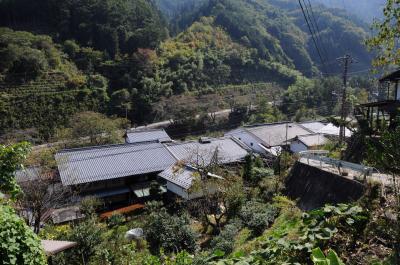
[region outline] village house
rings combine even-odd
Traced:
[[[102,198],[105,202],[112,203],[131,203],[149,195],[149,186],[151,181],[157,179],[157,174],[176,162],[174,156],[166,149],[164,145],[158,142],[144,142],[138,143],[101,146],[67,150],[63,150],[55,155],[62,184],[66,186],[71,186],[83,196],[87,196],[91,195]]]
[[[315,134],[322,134],[327,137],[330,138],[338,138],[340,134],[340,127],[338,127],[331,123],[325,123],[318,121],[310,121],[308,122],[303,122],[299,123],[300,125]],[[350,137],[354,133],[347,128],[345,128],[345,137]]]
[[[61,181],[63,185],[73,187],[82,196],[95,196],[101,198],[109,205],[127,204],[141,202],[150,195],[150,183],[154,180],[161,180],[161,190],[174,192],[173,182],[157,175],[177,163],[183,162],[188,164],[201,163],[208,163],[215,152],[219,163],[226,164],[242,160],[248,153],[245,145],[236,139],[224,138],[213,139],[203,138],[198,141],[184,142],[173,142],[169,141],[162,143],[158,140],[147,141],[154,138],[149,137],[145,132],[139,132],[133,139],[134,143],[100,146],[59,151],[55,156],[58,166]],[[139,136],[146,140],[140,142]],[[158,136],[163,135],[156,133],[152,135]]]
[[[290,122],[283,122],[281,123],[276,123],[266,124],[247,126],[233,130],[233,131],[226,133],[226,136],[234,137],[239,140],[243,142],[256,153],[262,154],[267,157],[273,157],[278,156],[281,151],[283,147],[287,146],[287,140],[291,139],[299,135],[306,135],[314,133],[307,129],[296,123]]]
[[[293,153],[298,153],[310,150],[314,150],[321,149],[324,145],[328,144],[330,140],[322,134],[310,134],[306,135],[302,135],[294,137],[294,138],[289,140],[290,146],[290,151]]]
[[[169,136],[164,129],[144,129],[146,130],[130,129],[132,130],[127,130],[124,136],[125,138],[125,142],[128,143],[134,143],[147,142],[156,141],[161,143],[170,142],[173,140]]]
[[[264,124],[260,124],[242,127],[231,131],[224,135],[233,137],[245,143],[253,152],[261,154],[269,159],[279,155],[283,148],[287,150],[292,150],[291,143],[293,143],[294,150],[307,148],[306,150],[314,149],[319,146],[324,145],[319,143],[327,142],[326,140],[339,137],[340,128],[335,126],[331,123],[325,123],[317,121],[313,121],[309,122],[304,122],[300,123],[288,122]],[[350,137],[353,133],[348,129],[346,127],[346,137]],[[296,137],[301,137],[307,144],[300,143]],[[304,138],[309,135],[308,139]],[[298,142],[293,142],[293,140]],[[309,146],[308,144],[313,144]]]
[[[234,166],[244,160],[250,150],[250,149],[241,142],[236,139],[228,137],[215,139],[207,138],[202,138],[199,142],[194,141],[182,143],[176,143],[166,144],[166,147],[175,155],[177,162],[160,173],[159,176],[167,181],[167,189],[180,197],[188,200],[197,198],[203,195],[200,191],[193,190],[192,187],[194,182],[199,179],[199,170],[205,170],[211,163],[228,166],[232,165]],[[216,179],[221,178],[211,172],[207,172],[207,177]],[[211,186],[207,188],[209,192],[213,192],[214,187]]]

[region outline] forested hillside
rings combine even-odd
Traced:
[[[327,67],[322,66],[301,13],[295,3],[282,0],[206,0],[202,1],[166,0],[149,1],[123,0],[70,0],[66,1],[54,0],[35,1],[19,0],[2,0],[0,4],[0,25],[2,29],[0,51],[2,61],[0,67],[0,101],[2,114],[0,118],[0,134],[33,128],[40,139],[48,140],[53,137],[57,128],[68,126],[70,118],[74,113],[89,110],[125,117],[137,124],[151,122],[164,115],[155,115],[154,106],[162,98],[184,93],[207,93],[217,91],[220,86],[265,82],[278,84],[284,89],[295,83],[300,76],[320,76],[321,72],[337,73],[341,70],[334,59],[349,52],[359,61],[353,70],[369,68],[370,58],[363,45],[366,34],[366,26],[358,21],[349,20],[345,14],[320,8],[314,10],[320,30],[319,38],[324,51],[323,58],[328,63]]]
[[[350,16],[355,15],[367,22],[371,22],[375,19],[381,19],[383,16],[383,8],[386,3],[386,0],[344,0],[346,1],[338,0],[316,0],[325,6],[330,7],[344,9],[347,11]]]
[[[297,69],[309,77],[318,70],[312,67],[318,67],[320,71],[331,72],[336,72],[340,70],[337,65],[323,68],[304,18],[297,1],[277,0],[238,1],[228,0],[205,1],[205,5],[194,12],[184,13],[176,19],[178,28],[185,28],[202,16],[211,16],[215,17],[216,24],[224,28],[233,39],[257,49],[260,57],[269,61],[273,60]],[[330,10],[320,6],[313,10],[319,30],[318,39],[321,43],[321,53],[324,61],[329,62],[346,53],[352,54],[358,62],[356,70],[368,68],[370,64],[371,55],[367,53],[364,42],[367,37],[368,25],[356,19],[352,19],[342,10]],[[173,0],[164,0],[164,2],[176,2]]]

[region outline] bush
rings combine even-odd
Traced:
[[[254,167],[253,170],[252,177],[252,181],[255,183],[257,183],[267,177],[273,176],[274,174],[273,170],[271,169],[266,168]]]
[[[17,216],[12,208],[4,205],[0,205],[0,250],[1,264],[19,264],[42,265],[47,264],[45,256],[40,244],[40,240],[26,224],[22,219]]]
[[[271,176],[273,177],[269,177],[262,179],[259,183],[259,192],[260,190],[259,197],[261,198],[265,201],[270,201],[274,198],[273,197],[280,193],[284,188],[284,185],[280,179],[276,176]]]
[[[229,224],[225,226],[225,227],[218,236],[214,237],[211,242],[210,245],[213,249],[214,250],[219,250],[224,252],[225,254],[229,254],[233,251],[235,242],[235,238],[238,233],[240,229],[240,224],[238,223],[232,223],[234,224]]]
[[[239,213],[239,215],[244,225],[251,229],[254,236],[260,235],[274,220],[277,213],[277,209],[272,205],[266,204],[256,201],[248,201],[242,207]]]
[[[161,209],[158,211],[150,214],[148,223],[145,226],[145,232],[146,238],[153,252],[158,253],[160,248],[164,249],[167,253],[176,252],[182,250],[186,250],[190,252],[194,252],[197,246],[196,243],[196,235],[190,226],[190,220],[186,215],[176,216],[172,216],[167,213],[165,209]]]
[[[125,217],[121,214],[114,212],[108,219],[107,217],[106,223],[107,221],[107,226],[111,228],[122,224],[125,222]]]
[[[87,263],[95,254],[98,248],[102,241],[102,236],[103,230],[97,221],[97,219],[93,217],[89,217],[84,221],[74,227],[73,228],[69,236],[68,240],[78,243],[78,246],[72,249],[71,250],[66,258],[67,264],[81,264],[81,262]]]

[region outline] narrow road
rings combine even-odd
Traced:
[[[173,122],[173,120],[164,120],[166,121],[162,121],[149,124],[142,126],[137,127],[132,129],[142,130],[147,129],[152,129],[165,128]],[[64,141],[60,141],[56,142],[33,146],[32,149],[36,151],[41,149],[54,147],[59,145],[69,143],[67,142],[69,141],[65,140]],[[215,115],[215,117],[224,117],[228,116],[231,111],[231,109],[224,109],[213,113],[208,113],[209,116]],[[79,139],[82,140],[87,140],[90,138],[88,137],[83,137]],[[196,119],[200,117],[200,115],[196,115]]]
[[[162,121],[145,125],[143,126],[139,126],[135,128],[131,128],[134,129],[140,130],[145,129],[151,129],[164,128],[171,124],[174,121],[172,120],[164,120],[166,121]],[[208,113],[209,116],[215,115],[215,117],[227,117],[231,113],[231,109],[225,109],[212,113]],[[200,114],[199,114],[195,116],[197,117],[195,118],[200,118]]]

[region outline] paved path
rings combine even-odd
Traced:
[[[363,172],[355,170],[350,168],[346,168],[345,166],[341,167],[340,171],[338,167],[329,163],[324,162],[316,159],[308,158],[304,158],[304,157],[299,159],[299,162],[315,167],[319,168],[323,170],[334,174],[341,175],[341,176],[352,180],[356,180],[363,181],[364,177],[364,176]],[[390,175],[377,172],[375,169],[371,176],[367,176],[368,179],[375,181],[380,182],[384,184],[384,186],[391,186],[393,185],[392,176]],[[345,172],[349,173],[348,174],[347,176],[342,175],[339,171]]]

